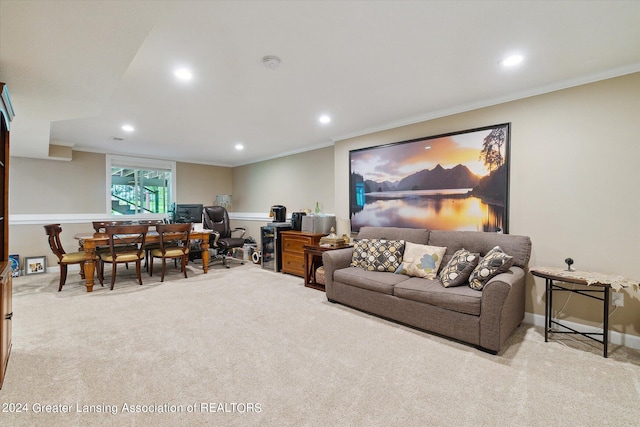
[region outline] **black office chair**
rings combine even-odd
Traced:
[[[230,222],[227,210],[223,207],[219,206],[208,206],[203,208],[203,228],[213,230],[213,232],[210,237],[210,247],[216,250],[216,255],[212,259],[222,260],[224,267],[229,268],[227,259],[236,259],[231,256],[234,248],[242,248],[244,244],[244,236],[246,229],[240,227],[231,229]],[[238,260],[243,264],[244,260]],[[236,233],[235,238],[231,235]]]

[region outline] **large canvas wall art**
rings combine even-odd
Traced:
[[[509,156],[510,123],[491,126],[350,151],[350,213],[352,230],[357,231],[363,226],[384,226],[422,228],[433,230],[464,230],[508,233]]]

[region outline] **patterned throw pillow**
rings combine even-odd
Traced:
[[[453,287],[462,285],[467,283],[472,272],[479,262],[479,254],[470,252],[464,248],[455,252],[453,256],[439,274],[439,279],[444,287]]]
[[[362,239],[354,242],[354,249],[351,266],[364,268],[369,271],[381,271],[394,272],[402,261],[404,245],[404,240],[368,239]]]
[[[487,281],[498,274],[507,271],[512,266],[514,261],[512,257],[503,252],[499,246],[497,246],[492,249],[482,258],[474,269],[469,279],[469,283],[470,287],[476,290],[482,290]]]
[[[355,267],[366,268],[367,262],[367,253],[369,245],[369,239],[361,239],[359,240],[354,240],[354,250],[353,250],[351,266]]]
[[[369,243],[369,249],[367,255],[367,263],[366,270],[372,271],[389,272],[395,272],[402,261],[405,242],[404,240],[371,239]]]
[[[446,251],[446,247],[437,247],[406,242],[402,263],[395,272],[401,274],[430,279],[435,279],[444,254]]]

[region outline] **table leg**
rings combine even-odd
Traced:
[[[545,342],[548,342],[548,334],[551,324],[551,310],[552,288],[552,283],[551,279],[546,278],[545,281],[546,292],[545,313]]]
[[[321,260],[321,254],[320,256],[316,255],[312,255],[310,275],[311,275],[310,281],[311,280],[313,284],[317,284],[316,276],[316,272],[319,264],[318,258],[319,256]]]
[[[85,285],[87,289],[87,292],[92,292],[94,284],[94,280],[95,264],[97,258],[95,250],[95,242],[87,241],[84,245],[85,256],[84,269]]]
[[[605,286],[603,290],[604,294],[604,304],[603,317],[604,315],[603,324],[603,335],[604,357],[607,358],[608,356],[609,326],[608,323],[609,312],[610,290],[609,286]]]
[[[202,239],[201,244],[201,254],[203,267],[203,271],[206,275],[208,273],[209,255],[209,243],[208,239]]]
[[[312,266],[312,259],[313,255],[311,255],[308,251],[304,256],[304,270],[305,268],[304,277],[304,285],[306,286],[310,284],[310,280],[311,275],[310,273],[310,269]]]

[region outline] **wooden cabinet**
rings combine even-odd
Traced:
[[[9,253],[8,244],[9,240],[8,235],[9,228],[8,207],[9,197],[8,199],[9,189],[8,183],[9,177],[9,137],[10,123],[13,119],[14,115],[7,88],[5,84],[0,81],[0,188],[3,194],[0,198],[0,261],[7,261]]]
[[[6,85],[0,82],[0,188],[3,194],[0,198],[0,320],[1,324],[0,329],[0,389],[3,382],[11,348],[12,320],[12,274],[11,265],[8,261],[9,251],[9,197],[9,135],[10,123],[13,119],[14,114]]]
[[[318,245],[320,240],[325,234],[299,231],[284,231],[281,233],[282,241],[282,272],[302,277],[305,277],[304,248],[305,245]]]
[[[2,323],[0,331],[0,388],[2,387],[11,349],[12,341],[12,271],[10,263],[6,262],[1,262],[0,267],[0,319]]]

